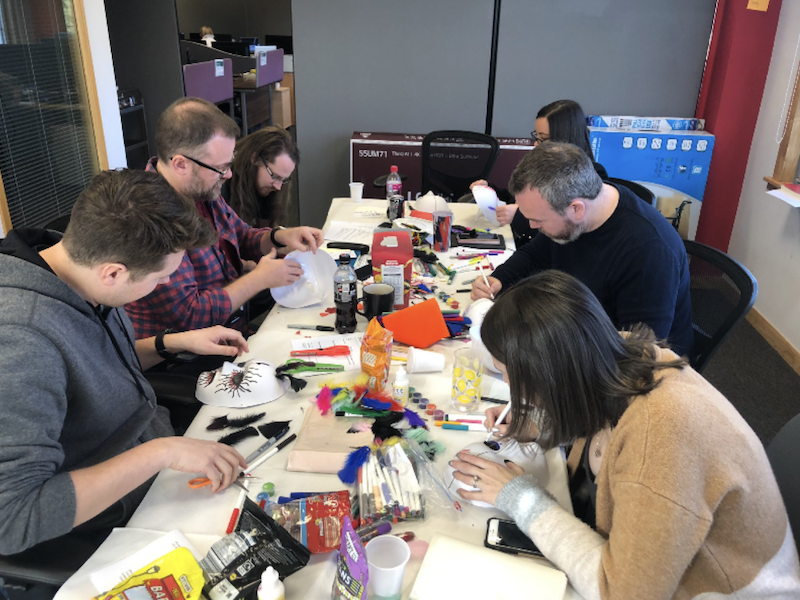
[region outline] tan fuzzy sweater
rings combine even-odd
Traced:
[[[761,442],[733,406],[692,368],[659,371],[660,385],[652,393],[634,399],[613,432],[596,479],[596,532],[555,504],[529,522],[521,519],[531,537],[548,558],[566,572],[573,586],[586,598],[631,600],[638,599],[703,599],[800,598],[800,565],[782,499]],[[574,446],[569,462],[571,468],[579,467],[585,439]],[[535,505],[529,491],[517,494],[518,506]],[[677,358],[670,350],[659,350],[660,361]]]

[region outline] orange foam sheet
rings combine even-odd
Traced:
[[[423,349],[428,347],[441,339],[449,336],[449,332],[437,300],[432,298],[423,302],[395,312],[383,317],[383,324],[385,328],[391,330],[394,335],[394,340],[414,347]]]

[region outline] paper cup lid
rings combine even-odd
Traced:
[[[252,359],[245,362],[236,363],[226,362],[217,369],[201,373],[196,384],[196,396],[199,401],[208,405],[235,408],[244,408],[274,401],[282,396],[288,388],[289,382],[276,378],[274,364],[258,359]]]
[[[325,251],[319,250],[314,254],[309,251],[304,252],[294,251],[287,255],[286,259],[297,261],[303,268],[303,275],[291,285],[271,289],[271,295],[279,305],[289,308],[302,308],[328,300],[332,302],[333,298],[333,277],[337,268],[335,260]]]

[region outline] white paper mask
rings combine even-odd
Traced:
[[[450,210],[446,200],[441,196],[436,195],[431,191],[418,198],[415,203],[414,208],[416,210],[424,212],[432,213],[436,211],[448,211]]]
[[[215,370],[201,373],[196,384],[196,398],[206,405],[236,408],[244,408],[274,401],[282,396],[289,387],[289,383],[275,377],[275,368],[273,364],[259,359],[253,359],[236,364],[227,362]]]
[[[294,251],[285,257],[297,262],[303,267],[303,275],[291,285],[271,289],[271,293],[276,302],[282,306],[289,308],[302,308],[325,301],[333,302],[333,277],[337,268],[335,260],[326,252],[320,250],[315,254],[309,251],[304,252]]]
[[[471,342],[472,346],[478,353],[484,368],[494,373],[501,373],[495,366],[491,356],[482,341],[480,333],[481,326],[486,314],[493,305],[493,301],[487,298],[482,298],[469,305],[465,311],[464,316],[470,319],[472,323],[470,330]]]
[[[472,190],[473,196],[482,213],[492,226],[499,226],[496,214],[496,208],[499,206],[505,206],[505,202],[499,200],[494,189],[487,186],[475,186]]]
[[[522,467],[526,474],[533,474],[542,486],[546,485],[549,479],[549,470],[546,459],[538,444],[534,442],[521,444],[512,439],[492,438],[500,446],[499,450],[492,450],[482,442],[476,442],[465,447],[472,455],[501,464],[507,459]],[[457,490],[474,491],[480,488],[480,480],[477,489],[456,479],[454,475],[455,469],[448,464],[443,474],[445,484],[454,496],[463,501],[469,502],[476,506],[492,508],[492,505],[479,501],[468,500],[457,494]]]

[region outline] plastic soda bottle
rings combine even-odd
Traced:
[[[395,165],[391,165],[390,172],[386,180],[386,198],[388,199],[394,195],[402,195],[402,181],[397,169],[399,168]]]
[[[339,334],[350,333],[354,332],[356,327],[357,287],[357,278],[354,270],[350,264],[350,254],[341,254],[339,261],[339,266],[334,275],[334,297],[336,312],[335,328]]]

